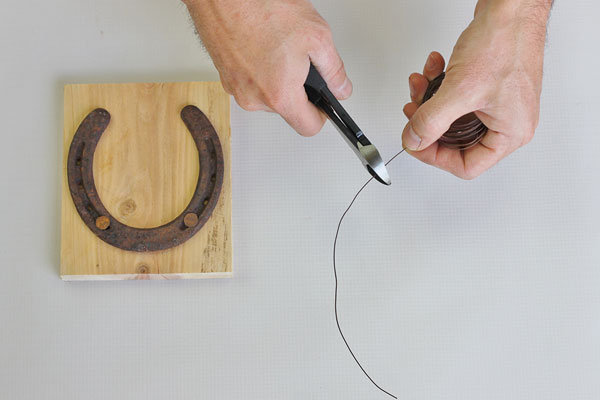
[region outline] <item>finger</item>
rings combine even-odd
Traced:
[[[347,99],[351,95],[353,88],[352,82],[347,76],[343,62],[334,46],[332,41],[319,49],[309,53],[310,59],[325,81],[328,87],[335,97],[340,100]]]
[[[409,119],[412,117],[418,108],[418,104],[414,102],[410,102],[412,103],[408,103],[404,106],[403,111],[406,117]]]
[[[505,150],[504,146],[500,147],[487,147],[484,143],[480,142],[474,146],[464,151],[462,171],[456,175],[464,179],[473,179],[481,174],[499,162],[502,158],[506,156],[508,152]]]
[[[264,104],[259,104],[252,110],[249,111],[262,111],[271,113],[275,113],[274,112],[271,108]]]
[[[280,106],[274,110],[282,116],[286,122],[302,136],[312,136],[318,133],[323,126],[326,120],[326,116],[316,108],[313,104],[309,102],[303,86],[300,90],[296,90],[291,93],[286,104]]]
[[[438,52],[434,51],[428,57],[423,70],[423,74],[428,81],[430,81],[434,79],[438,76],[444,71],[445,65],[445,61],[442,55]]]
[[[470,112],[478,109],[479,98],[477,93],[468,92],[462,88],[460,84],[454,81],[452,76],[447,76],[437,92],[436,95],[421,105],[412,117],[404,129],[402,136],[403,144],[406,148],[417,151],[427,148],[446,132],[451,124],[460,117]]]
[[[427,88],[429,83],[427,79],[422,74],[414,73],[409,76],[409,87],[410,91],[411,101],[418,103],[416,104],[421,104],[422,100]]]
[[[263,104],[258,104],[252,109],[247,111],[260,111],[269,112],[273,113],[274,111],[267,106]]]
[[[480,175],[497,163],[511,151],[510,143],[507,137],[494,131],[489,131],[481,142],[474,146],[464,151],[444,147],[437,142],[433,144],[423,151],[414,152],[409,150],[409,154],[426,163],[447,171],[463,179],[472,179]]]
[[[489,130],[479,143],[463,152],[463,162],[464,168],[462,177],[465,179],[472,179],[478,176],[499,162],[503,158],[519,147],[512,138],[502,133],[495,131]]]

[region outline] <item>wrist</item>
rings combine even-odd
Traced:
[[[477,5],[476,12],[480,8],[492,15],[497,19],[508,21],[518,19],[540,25],[545,28],[553,2],[555,0],[479,0]]]
[[[509,31],[521,37],[526,42],[537,43],[543,46],[546,39],[546,28],[553,0],[479,0],[475,12],[476,18],[481,18],[485,20],[485,24],[491,27],[495,27],[500,30]]]

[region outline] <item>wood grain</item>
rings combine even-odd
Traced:
[[[177,279],[231,276],[232,270],[230,142],[230,100],[219,82],[183,82],[177,83],[88,84],[66,85],[64,89],[64,124],[62,174],[61,276],[64,280],[108,279]],[[140,228],[151,228],[167,223],[181,213],[192,197],[199,174],[198,154],[192,138],[180,117],[180,111],[187,104],[194,104],[208,116],[218,134],[222,145],[225,164],[224,182],[218,203],[210,219],[196,235],[182,245],[162,251],[143,253],[124,251],[102,241],[89,230],[77,213],[68,188],[66,165],[71,140],[82,119],[91,111],[100,106],[111,113],[111,122],[99,141],[94,157],[94,179],[102,202],[113,216],[123,223]]]

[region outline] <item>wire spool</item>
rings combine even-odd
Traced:
[[[461,150],[465,150],[477,144],[484,136],[487,133],[488,129],[478,117],[472,112],[461,117],[453,123],[449,128],[438,140],[441,145],[448,148]],[[428,86],[423,99],[423,103],[430,99],[438,90],[445,76],[444,72],[430,82]]]

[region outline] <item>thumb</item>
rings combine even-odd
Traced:
[[[343,62],[338,53],[334,45],[332,40],[324,46],[319,49],[320,50],[309,52],[310,59],[325,81],[329,89],[336,98],[340,100],[348,99],[352,92],[352,84],[347,76]]]
[[[467,114],[477,109],[476,104],[475,97],[471,91],[463,89],[464,85],[456,85],[449,76],[446,76],[440,87],[433,97],[421,105],[416,111],[404,129],[402,136],[403,147],[415,151],[419,151],[428,147],[440,138],[449,128],[451,124],[462,116]]]

